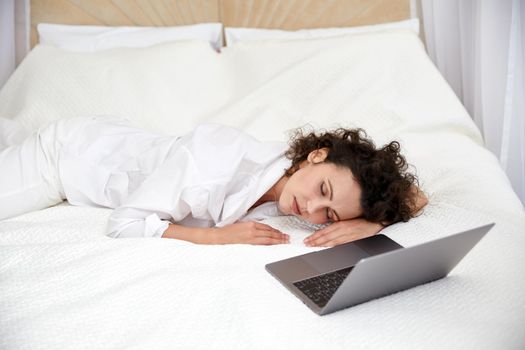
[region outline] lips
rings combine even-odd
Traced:
[[[301,215],[301,212],[298,205],[296,198],[294,197],[292,204],[292,209],[293,213],[299,216]]]

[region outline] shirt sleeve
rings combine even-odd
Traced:
[[[144,181],[127,199],[124,203],[113,211],[108,220],[107,234],[112,237],[161,237],[171,221],[177,222],[182,220],[190,213],[200,207],[206,207],[206,196],[193,194],[197,175],[191,163],[191,155],[183,146],[179,151],[148,176]]]
[[[124,207],[119,207],[111,215],[108,222],[108,235],[115,238],[146,237],[161,237],[169,225],[169,221],[160,219],[159,215],[156,213],[152,213],[148,215],[148,212],[143,210]]]
[[[236,218],[241,216],[249,206],[249,197],[255,195],[249,191],[257,181],[251,181],[253,173],[258,173],[265,163],[275,157],[273,153],[268,154],[268,147],[236,129],[220,125],[210,124],[198,127],[190,134],[182,138],[176,150],[171,153],[166,161],[156,169],[144,181],[110,216],[108,226],[108,235],[115,237],[161,237],[171,221],[180,222],[190,215],[194,218],[216,224],[223,221],[225,217]],[[225,200],[228,195],[231,205],[226,205]]]

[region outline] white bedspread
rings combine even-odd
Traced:
[[[113,114],[127,116],[150,128],[173,133],[185,132],[201,121],[219,121],[244,128],[262,139],[284,139],[286,129],[309,122],[316,126],[363,126],[379,143],[398,138],[410,163],[414,165],[430,201],[423,214],[407,223],[393,225],[382,232],[406,247],[489,222],[497,224],[447,278],[321,317],[313,313],[264,270],[265,263],[314,250],[300,243],[308,232],[288,218],[274,218],[266,222],[292,234],[292,244],[268,247],[244,245],[202,246],[174,240],[158,239],[110,239],[103,235],[109,209],[71,207],[66,204],[0,222],[0,349],[102,349],[106,348],[159,349],[181,348],[186,349],[363,349],[522,349],[525,345],[525,290],[525,213],[494,156],[482,147],[481,137],[460,103],[429,61],[416,37],[404,32],[400,32],[294,42],[241,43],[217,55],[200,43],[174,43],[141,50],[126,49],[87,55],[67,53],[48,47],[36,47],[0,93],[0,116],[13,118],[31,130],[56,118],[90,114]]]

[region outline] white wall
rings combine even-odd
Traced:
[[[29,18],[30,0],[0,0],[0,87],[2,87],[17,66],[22,60],[29,50],[29,41],[30,25]]]
[[[2,86],[9,77],[15,68],[16,61],[15,38],[15,0],[0,0],[0,86]]]

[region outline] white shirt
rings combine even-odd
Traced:
[[[65,194],[69,202],[76,205],[96,205],[115,208],[109,219],[108,234],[114,237],[160,237],[172,221],[182,225],[203,227],[222,226],[241,220],[253,204],[277,182],[291,164],[284,156],[286,144],[279,142],[260,142],[237,129],[217,124],[205,124],[183,137],[167,137],[136,128],[123,121],[103,122],[99,121],[86,124],[63,148],[59,160],[59,172]],[[253,219],[261,215],[280,215],[275,203],[270,203],[250,213],[249,218]]]

